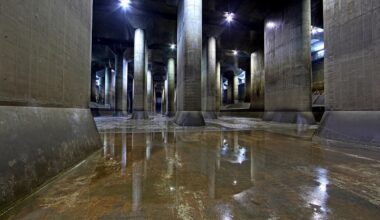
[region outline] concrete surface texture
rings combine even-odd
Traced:
[[[133,118],[136,119],[147,118],[148,114],[145,110],[145,106],[146,90],[147,90],[145,77],[146,79],[146,48],[145,43],[146,43],[144,30],[140,29],[135,29],[134,50],[134,87],[133,96]]]
[[[250,103],[251,101],[251,108],[255,110],[259,110],[263,111],[264,110],[265,90],[265,76],[264,59],[264,55],[263,51],[259,50],[251,54],[251,72],[252,76],[251,81],[251,92],[252,90],[251,98]]]
[[[204,125],[204,121],[202,113],[201,92],[202,90],[201,83],[202,36],[202,0],[185,0],[179,2],[178,9],[177,49],[177,114],[176,112],[177,123],[184,125],[191,122],[192,125],[197,125],[201,126]]]
[[[372,1],[370,5],[368,1],[354,1],[326,0],[324,6],[325,39],[326,43],[325,72],[325,85],[326,107],[327,112],[322,121],[322,126],[318,133],[320,137],[330,139],[380,146],[380,86],[379,88],[380,78],[379,72],[380,66],[380,36],[379,27],[380,1]]]
[[[310,0],[303,0],[301,1],[290,1],[280,10],[267,17],[266,21],[264,37],[265,65],[265,111],[270,112],[292,112],[311,112],[311,54],[310,40],[311,13]],[[293,123],[296,121],[288,121],[288,123]]]
[[[85,161],[3,215],[11,219],[48,219],[52,218],[69,219],[227,219],[377,219],[380,214],[379,176],[378,169],[380,164],[378,151],[356,151],[357,148],[338,149],[313,143],[308,139],[303,139],[255,130],[239,131],[248,119],[226,118],[209,121],[227,125],[235,125],[237,129],[222,126],[218,128],[208,123],[206,127],[215,127],[208,131],[176,129],[168,133],[168,128],[176,125],[171,122],[157,119],[159,130],[152,132],[127,131],[124,126],[134,126],[141,122],[119,119],[109,118],[99,118],[98,123],[103,142],[103,148]],[[293,129],[282,127],[283,131]],[[266,123],[269,128],[271,123]]]
[[[0,209],[14,201],[32,192],[35,188],[54,176],[84,159],[90,153],[99,148],[100,141],[88,105],[90,98],[90,77],[92,14],[92,1],[83,0],[77,1],[61,0],[63,1],[0,1],[0,28],[1,32],[0,49],[0,142],[1,152],[0,189]]]

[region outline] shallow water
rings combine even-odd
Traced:
[[[103,149],[97,152],[75,168],[61,176],[56,180],[8,212],[3,218],[18,219],[245,219],[376,219],[380,216],[380,161],[373,158],[346,153],[321,146],[310,141],[256,130],[244,131],[195,131],[136,133],[114,133],[110,129],[101,134],[104,144]]]

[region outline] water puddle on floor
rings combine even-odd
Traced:
[[[327,150],[309,141],[260,131],[225,131],[129,133],[113,133],[109,131],[101,134],[104,145],[102,149],[88,159],[9,211],[3,218],[20,219],[227,219],[377,219],[380,215],[380,182],[379,163],[375,160],[367,160]]]

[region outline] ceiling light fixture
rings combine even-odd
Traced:
[[[124,9],[128,8],[130,4],[130,0],[119,0],[119,2],[120,6]]]
[[[233,50],[233,54],[234,56],[238,55],[238,51],[237,50]]]
[[[235,15],[233,14],[235,13],[227,12],[225,14],[225,18],[228,23],[231,23],[233,20]]]
[[[171,44],[170,47],[171,50],[175,50],[176,48],[176,44]]]

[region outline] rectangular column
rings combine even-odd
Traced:
[[[178,12],[177,46],[178,44],[177,53],[177,72],[178,76],[177,81],[177,107],[178,111],[176,115],[176,123],[180,125],[189,126],[202,126],[205,124],[201,107],[201,68],[202,46],[202,0],[185,0],[179,1]]]
[[[264,38],[265,56],[265,111],[264,120],[291,123],[311,124],[316,122],[311,112],[311,48],[310,44],[311,38],[310,34],[311,26],[311,11],[310,0],[301,0],[299,1],[291,1],[283,6],[283,8],[267,17],[265,24]]]
[[[318,132],[318,136],[323,138],[338,141],[350,142],[367,146],[370,145],[380,147],[380,73],[380,1],[357,1],[335,0],[324,0],[324,10],[325,64],[325,83],[326,111],[323,117],[320,128]]]

